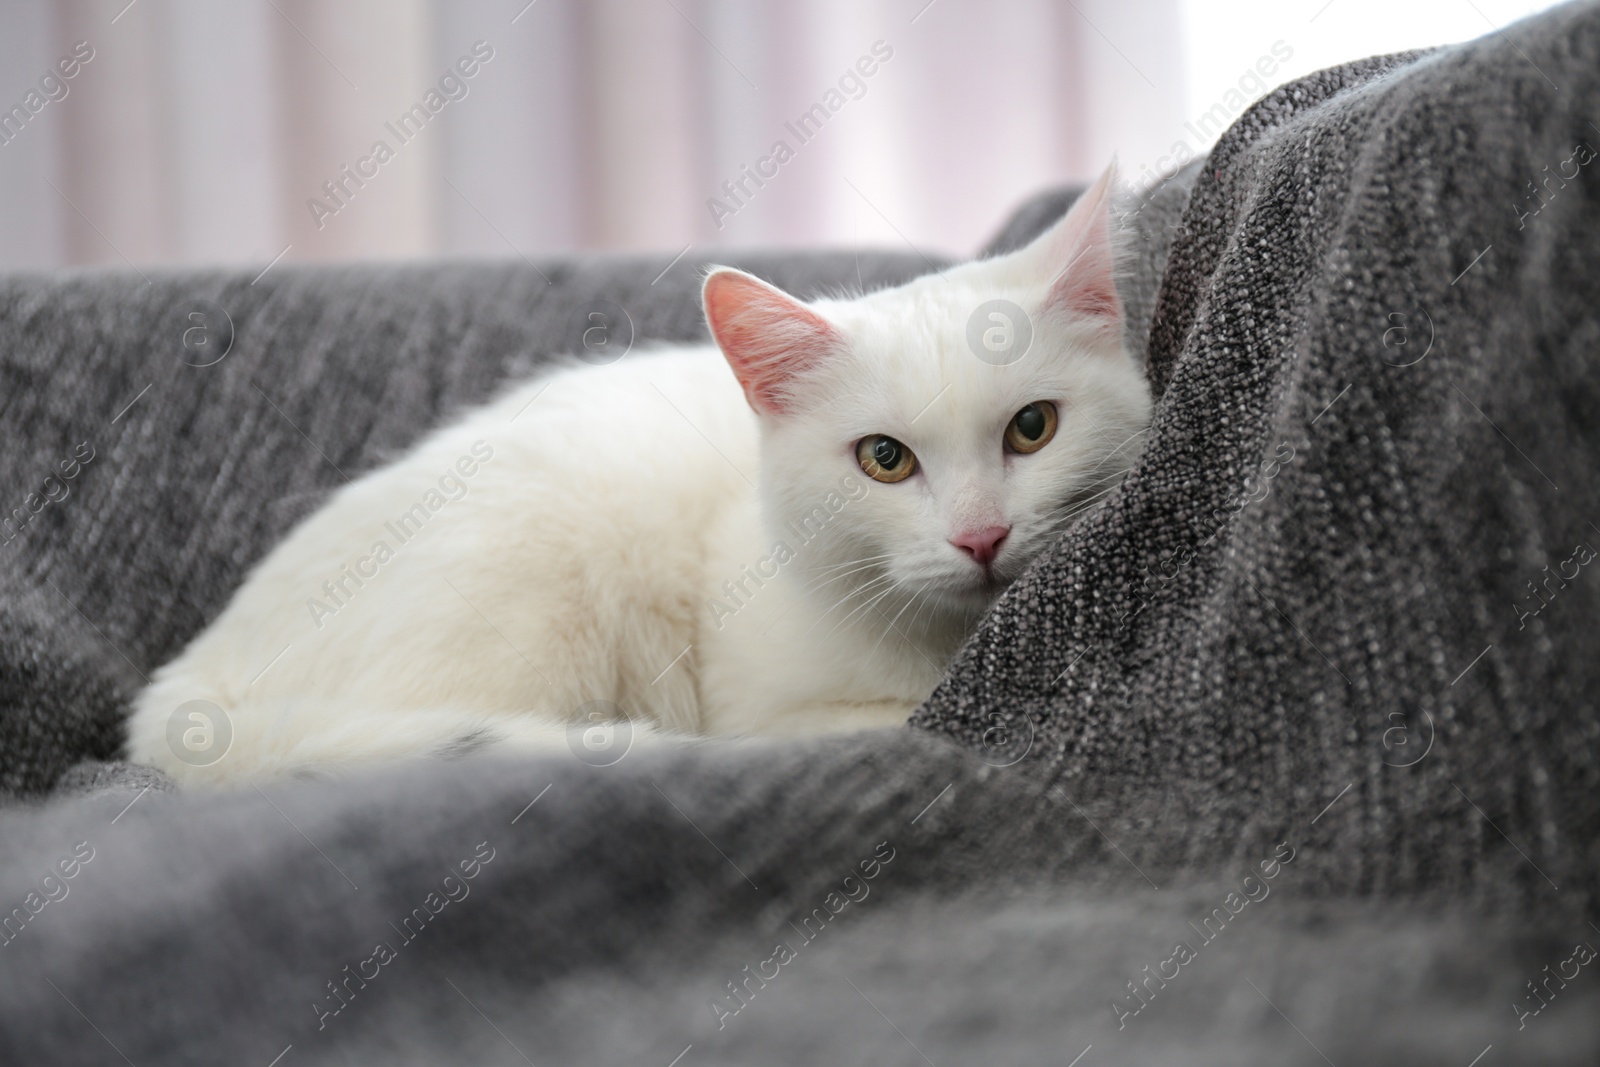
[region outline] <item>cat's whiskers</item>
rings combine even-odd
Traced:
[[[859,614],[872,608],[899,588],[898,583],[891,583],[888,587],[882,590],[841,618],[829,632],[828,636],[831,636]]]
[[[864,565],[853,570],[829,579],[812,589],[804,590],[808,594],[820,593],[825,586],[842,579],[848,579],[874,568],[878,565],[874,563]],[[864,588],[889,577],[887,574],[880,574],[869,580],[857,579],[855,584],[851,586],[851,593],[847,593],[845,599]],[[834,602],[835,608],[843,600]],[[823,614],[830,613],[834,608],[830,607],[829,611]]]
[[[1084,489],[1104,486],[1114,487],[1124,481],[1132,465],[1124,464],[1107,473],[1087,479],[1074,493],[1079,495]],[[1091,470],[1091,474],[1100,471],[1104,464],[1104,459]],[[1069,498],[1068,503],[1071,503],[1075,498]]]
[[[801,588],[801,593],[808,596],[819,591],[823,586],[876,566],[880,562],[891,558],[892,554],[886,553],[875,556],[871,556],[819,568],[817,574]],[[763,637],[796,605],[792,602],[777,618],[772,620],[760,633]],[[830,572],[845,567],[850,567],[854,564],[858,564],[854,569],[832,577],[826,577]]]
[[[914,630],[917,620],[921,616],[923,609],[933,603],[933,598],[929,597],[924,599],[907,623],[907,630]],[[933,584],[932,579],[919,590],[919,595]],[[926,628],[924,631],[924,637],[928,636]],[[931,625],[931,617],[928,625]]]
[[[1101,460],[1102,466],[1105,461],[1119,452],[1128,444],[1136,438],[1151,431],[1151,427],[1147,426],[1133,432],[1119,444],[1108,452]],[[1125,473],[1128,468],[1123,468]]]
[[[907,599],[905,604],[888,623],[869,655],[875,654],[885,638],[891,631],[896,630],[896,623],[905,612],[932,583],[931,578]],[[900,631],[896,631],[909,643],[913,643],[908,635]]]
[[[890,558],[893,553],[882,553],[874,556],[867,556],[832,564],[815,569],[811,572],[820,574],[827,573],[840,568],[863,562]]]
[[[1073,519],[1091,509],[1122,485],[1132,467],[1132,462],[1125,457],[1121,463],[1104,475],[1090,479],[1062,504],[1044,513],[1034,540],[1050,539],[1059,536]],[[1132,432],[1117,445],[1102,456],[1092,469],[1091,473],[1102,471],[1124,447],[1151,430],[1148,426]],[[1087,489],[1096,490],[1085,495]]]
[[[1051,541],[1063,534],[1066,528],[1074,519],[1098,505],[1121,485],[1121,478],[1106,479],[1112,483],[1088,496],[1075,496],[1066,503],[1042,515],[1036,528],[1023,543],[1025,553],[1030,560],[1034,553],[1029,551],[1036,542]]]
[[[1064,503],[1050,510],[1055,511],[1072,508],[1090,499],[1094,499],[1114,491],[1122,485],[1123,479],[1120,472],[1084,483]]]
[[[1120,484],[1125,478],[1131,468],[1130,464],[1122,464],[1106,474],[1091,478],[1085,482],[1085,487],[1092,487],[1105,485],[1109,483]],[[1094,467],[1091,473],[1099,472],[1104,466],[1105,459]]]
[[[892,554],[883,554],[878,556],[868,557],[824,569],[802,588],[808,592],[816,592],[827,585],[839,580],[872,568],[885,560],[892,558]],[[828,571],[835,570],[853,564],[860,564],[840,574],[827,577]]]
[[[1046,513],[1044,517],[1044,526],[1052,526],[1071,518],[1093,506],[1118,488],[1121,483],[1119,480],[1087,496],[1076,496],[1066,503]]]
[[[890,587],[892,591],[893,578],[885,573],[876,577],[850,590],[819,616],[805,632],[806,636],[830,614],[852,599],[865,593],[881,583],[891,583]]]

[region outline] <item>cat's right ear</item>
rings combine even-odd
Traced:
[[[1110,212],[1118,164],[1113,160],[1099,178],[1077,199],[1065,216],[1017,255],[1034,278],[1051,280],[1044,307],[1099,324],[1120,336],[1123,313],[1115,279],[1115,257],[1110,226]]]
[[[707,276],[703,289],[703,304],[710,331],[738,379],[752,408],[764,416],[784,413],[792,398],[791,384],[796,377],[820,363],[839,348],[842,341],[835,327],[805,304],[749,274],[732,268],[718,267]]]

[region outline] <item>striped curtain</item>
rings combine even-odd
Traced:
[[[402,256],[479,255],[538,257],[555,251],[873,243],[960,255],[972,251],[1017,201],[1045,185],[1092,176],[1118,151],[1125,165],[1164,153],[1182,116],[1184,83],[1177,0],[259,0],[4,0],[0,15],[0,266],[48,268],[82,264],[258,263]]]

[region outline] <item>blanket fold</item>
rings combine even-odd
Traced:
[[[1148,359],[1161,400],[1140,461],[1121,490],[1064,537],[998,604],[914,722],[978,745],[995,726],[1036,733],[1043,774],[1103,814],[1107,833],[1157,857],[1259,848],[1339,800],[1305,835],[1326,887],[1351,892],[1449,891],[1526,907],[1595,905],[1600,665],[1592,623],[1600,592],[1585,563],[1599,543],[1600,320],[1595,313],[1600,187],[1589,162],[1600,139],[1600,18],[1588,3],[1571,5],[1463,46],[1351,63],[1273,91],[1226,133],[1201,169],[1180,219],[1153,316]],[[1559,174],[1540,198],[1529,187]]]

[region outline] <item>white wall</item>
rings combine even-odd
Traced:
[[[1283,41],[1294,55],[1270,81],[1270,88],[1321,69],[1360,58],[1473,39],[1504,28],[1530,14],[1556,6],[1559,0],[1179,0],[1187,54],[1186,113],[1189,118],[1210,108],[1277,41]]]

